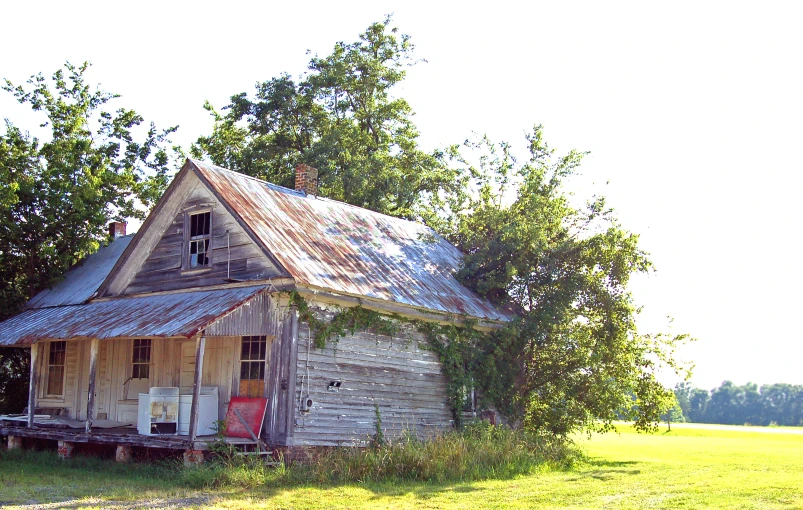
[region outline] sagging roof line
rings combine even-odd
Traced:
[[[101,302],[125,299],[188,293],[189,292],[201,292],[206,291],[259,286],[265,286],[268,293],[287,291],[295,287],[295,283],[293,278],[283,276],[257,280],[249,280],[222,284],[203,286],[157,291],[136,293],[113,296],[108,296],[92,299],[92,302]],[[281,280],[277,282],[277,278]]]
[[[265,291],[269,287],[263,285],[247,287],[189,292],[171,295],[144,296],[128,299],[115,299],[91,302],[87,304],[38,309],[31,309],[0,323],[0,345],[28,345],[44,338],[64,340],[76,338],[91,338],[106,339],[128,337],[175,337],[192,338],[213,323]]]
[[[431,319],[439,318],[437,320],[444,323],[460,323],[469,317],[463,314],[458,314],[418,307],[404,303],[393,301],[391,302],[384,300],[361,295],[341,292],[335,292],[325,288],[296,283],[295,288],[301,295],[305,294],[315,296],[321,296],[333,299],[344,298],[352,300],[357,304],[364,303],[366,308],[370,308],[380,311],[384,310],[393,313],[404,313],[404,311],[394,310],[390,308],[401,308],[408,311],[412,314],[419,314]],[[484,318],[480,320],[489,327],[505,325],[505,321]]]

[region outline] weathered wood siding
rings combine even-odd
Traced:
[[[186,194],[186,198],[181,205],[161,212],[172,217],[167,221],[155,221],[154,225],[167,224],[166,228],[125,290],[125,294],[179,289],[228,283],[227,278],[242,280],[263,279],[280,274],[275,266],[212,193],[193,176],[188,176],[188,185],[192,187]],[[185,213],[191,213],[196,211],[211,211],[210,267],[190,271],[181,269],[185,248]]]
[[[299,327],[296,364],[295,429],[292,438],[292,445],[334,446],[344,444],[362,444],[376,433],[376,408],[381,416],[383,434],[387,437],[397,437],[407,432],[415,433],[420,437],[430,436],[451,426],[452,418],[447,401],[447,382],[441,372],[437,354],[420,347],[425,345],[425,338],[411,327],[404,326],[398,337],[392,338],[366,331],[342,338],[337,343],[329,342],[324,350],[317,349],[312,342],[308,325],[302,322]],[[309,412],[301,412],[301,398],[312,398],[313,404]],[[329,386],[331,381],[341,381],[339,391],[330,391]],[[318,311],[319,316],[325,320],[332,318],[332,312]]]

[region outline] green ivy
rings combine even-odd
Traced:
[[[475,371],[477,350],[476,343],[485,335],[473,328],[477,322],[465,319],[462,325],[451,324],[443,325],[421,321],[417,322],[418,331],[424,335],[428,343],[429,348],[438,355],[441,365],[441,370],[448,382],[448,401],[456,426],[462,427],[462,412],[472,389],[476,387]]]
[[[359,302],[357,306],[346,308],[342,308],[336,313],[330,322],[319,320],[311,310],[306,301],[295,289],[290,294],[290,304],[296,307],[300,319],[308,324],[313,335],[314,345],[321,350],[326,346],[326,341],[331,341],[336,344],[339,339],[347,335],[352,335],[359,331],[374,329],[377,333],[393,337],[398,333],[400,316],[394,315],[392,319],[386,318],[378,312],[364,308]]]
[[[497,365],[487,363],[480,359],[480,353],[484,351],[478,347],[487,343],[489,336],[475,329],[476,321],[464,319],[460,325],[454,324],[444,325],[405,318],[395,314],[387,316],[375,311],[366,309],[360,304],[349,308],[341,308],[334,316],[330,322],[322,321],[311,311],[307,302],[296,290],[289,293],[291,305],[295,306],[301,320],[308,323],[316,348],[323,349],[328,341],[337,342],[339,338],[361,331],[372,329],[378,333],[393,337],[398,334],[402,324],[411,324],[425,337],[428,349],[436,353],[441,363],[441,370],[448,382],[447,398],[456,426],[462,426],[462,412],[471,390],[476,389],[483,395],[483,388],[477,384],[487,379],[484,373],[481,381],[477,377],[477,368]]]

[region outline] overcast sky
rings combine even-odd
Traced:
[[[709,390],[726,379],[739,383],[803,382],[803,338],[798,321],[802,287],[799,208],[803,180],[798,150],[803,139],[803,85],[801,3],[630,2],[481,2],[306,2],[300,3],[240,2],[194,3],[178,6],[165,2],[110,3],[72,1],[4,4],[2,11],[3,50],[0,54],[0,76],[21,84],[34,73],[52,74],[64,61],[93,63],[88,80],[124,97],[117,104],[133,109],[159,126],[180,125],[174,140],[185,146],[210,130],[211,120],[202,107],[206,99],[221,108],[231,94],[253,90],[253,85],[286,71],[295,76],[305,71],[310,52],[326,56],[336,41],[352,42],[371,23],[393,12],[395,25],[412,37],[417,56],[428,61],[412,68],[396,94],[410,101],[425,149],[458,142],[476,132],[524,146],[524,133],[535,124],[544,124],[547,141],[561,152],[574,148],[591,151],[575,188],[580,195],[605,194],[625,227],[641,235],[641,246],[650,252],[658,273],[635,280],[633,290],[643,310],[639,323],[643,332],[666,330],[669,314],[675,319],[671,331],[686,332],[699,339],[680,353],[695,362],[694,383]],[[34,132],[37,119],[2,92],[0,115]]]

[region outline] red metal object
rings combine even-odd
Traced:
[[[251,438],[251,435],[239,419],[234,410],[238,410],[252,432],[259,438],[262,427],[267,404],[267,399],[263,398],[231,397],[225,420],[226,428],[225,436],[232,437]]]

